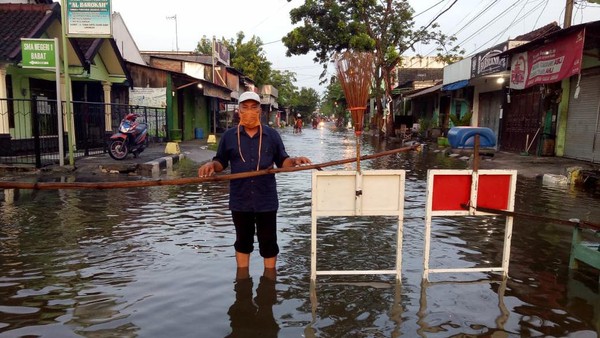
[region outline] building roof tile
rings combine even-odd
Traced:
[[[0,4],[0,61],[7,61],[12,62],[16,59],[20,59],[20,38],[40,38],[53,20],[60,19],[60,8],[58,3],[46,4]]]

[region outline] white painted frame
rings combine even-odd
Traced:
[[[428,170],[427,199],[425,222],[425,237],[423,261],[423,280],[429,280],[429,274],[434,273],[473,272],[501,272],[504,278],[508,277],[508,272],[510,256],[510,249],[512,236],[513,216],[506,216],[504,241],[503,245],[502,266],[498,267],[470,268],[441,268],[431,269],[429,265],[431,238],[431,229],[432,217],[439,216],[468,216],[495,215],[487,212],[476,211],[479,176],[486,175],[507,175],[511,176],[506,211],[513,212],[516,188],[517,170],[480,170],[476,171],[470,170]],[[438,175],[471,175],[472,179],[469,206],[470,204],[470,210],[459,210],[437,211],[432,211],[434,177]]]
[[[405,178],[406,174],[404,170],[377,170],[375,171],[313,171],[312,176],[311,248],[311,281],[315,281],[318,275],[355,275],[378,274],[395,274],[398,281],[401,277],[402,244]],[[317,218],[327,216],[396,216],[398,220],[396,261],[395,270],[337,270],[317,271]]]

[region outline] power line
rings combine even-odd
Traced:
[[[413,20],[416,16],[417,17],[423,14],[437,6],[443,2],[447,0],[442,0],[432,6],[417,14],[413,16]]]
[[[517,0],[512,4],[508,7],[501,13],[482,27],[480,28],[472,34],[457,44],[461,45],[467,42],[477,35],[479,33],[485,28],[486,28],[500,19],[514,6],[521,0]]]
[[[485,14],[486,12],[498,2],[498,0],[494,0],[493,2],[476,15],[468,22],[462,27],[459,30],[452,34],[454,36],[459,33],[468,26],[472,23],[477,19],[481,17],[481,15]]]
[[[509,28],[513,26],[521,13],[530,0],[527,0],[523,5],[517,14],[514,18],[512,22],[500,33],[496,35],[497,38],[492,45],[496,45],[496,44],[501,37]]]
[[[533,31],[534,30],[536,29],[539,18],[541,17],[545,10],[549,2],[549,0],[546,0],[546,2],[543,9],[542,8],[542,12],[540,14],[536,19],[535,23],[533,27]]]
[[[273,15],[278,13],[282,9],[288,5],[288,1],[286,1],[282,6],[273,13],[265,18],[249,30],[253,31],[254,30],[272,17]]]
[[[459,0],[454,0],[454,2],[447,8],[443,10],[430,21],[429,24],[428,24],[420,29],[420,31],[416,34],[418,35],[422,33],[430,26],[442,15],[452,8],[457,2]],[[414,40],[408,43],[408,48],[412,48],[412,47],[416,42],[417,44],[417,40]]]
[[[498,38],[504,34],[513,24],[520,22],[526,18],[533,13],[534,10],[541,6],[541,3],[535,6],[529,13],[519,18],[514,20],[505,30],[493,37],[489,40],[482,44],[478,48],[473,51],[473,54],[484,46],[488,46],[486,45],[491,41],[496,38]],[[493,44],[492,45],[496,45],[496,42]]]
[[[265,45],[267,45],[275,43],[280,42],[283,40],[281,39],[277,39],[279,40],[269,41],[271,42],[262,43],[263,47]]]
[[[451,34],[451,36],[455,36],[471,24],[477,19],[479,18],[485,13],[493,7],[498,1],[499,0],[493,0],[490,4],[478,13],[468,22],[455,32],[455,33]],[[425,56],[429,55],[436,51],[436,48],[433,48],[432,50],[428,52]],[[464,17],[461,21],[462,22],[468,15]],[[414,65],[414,62],[410,65],[410,66]]]

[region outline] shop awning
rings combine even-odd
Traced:
[[[441,83],[440,85],[436,85],[422,90],[415,93],[406,96],[403,98],[410,99],[423,95],[427,94],[432,93],[439,90],[442,86]]]
[[[449,84],[445,85],[442,87],[442,91],[451,91],[460,89],[465,87],[469,85],[469,80],[462,80]]]

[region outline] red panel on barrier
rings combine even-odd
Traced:
[[[480,207],[503,210],[507,210],[510,196],[511,175],[479,175],[479,180],[477,198],[477,206]]]
[[[434,177],[432,201],[432,211],[439,211],[464,210],[461,206],[461,204],[469,204],[472,176],[470,175],[435,175]]]

